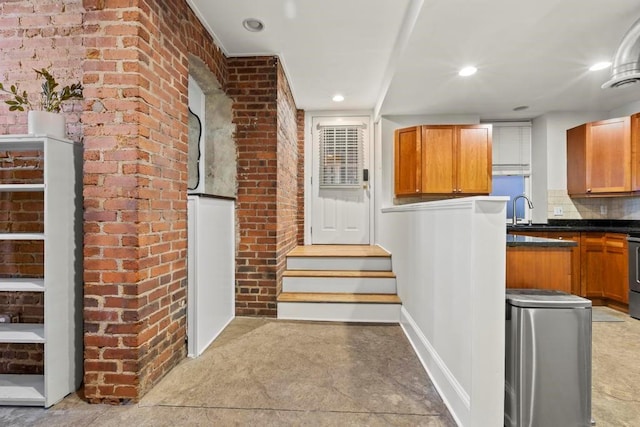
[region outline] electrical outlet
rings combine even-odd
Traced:
[[[561,207],[554,207],[553,213],[554,211],[554,216],[563,216],[563,208]]]
[[[602,215],[606,215],[608,210],[606,205],[600,205],[600,214]]]

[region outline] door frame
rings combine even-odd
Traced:
[[[363,121],[367,124],[366,132],[368,133],[368,146],[365,147],[367,162],[365,165],[369,172],[369,245],[374,245],[375,240],[374,227],[375,186],[374,155],[374,139],[375,133],[373,129],[373,118],[370,111],[305,111],[304,128],[304,245],[312,245],[312,239],[311,232],[313,209],[312,210],[313,196],[313,191],[311,180],[313,169],[313,134],[312,123],[314,119],[344,119],[348,121],[358,120]]]

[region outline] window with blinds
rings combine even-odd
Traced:
[[[531,172],[531,127],[530,123],[515,122],[506,122],[504,123],[493,123],[492,141],[493,149],[493,175],[529,175]]]
[[[323,188],[335,187],[342,188],[361,186],[363,154],[364,130],[363,126],[354,126],[347,125],[343,126],[319,126],[320,149],[319,186]]]

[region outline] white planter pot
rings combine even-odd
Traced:
[[[65,116],[62,114],[43,111],[28,111],[28,133],[32,135],[46,135],[61,138],[66,138],[66,123]]]

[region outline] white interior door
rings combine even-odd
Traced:
[[[370,137],[369,117],[352,117],[341,120],[334,118],[312,118],[312,177],[311,244],[369,244],[370,199],[369,178],[364,171],[368,170]]]

